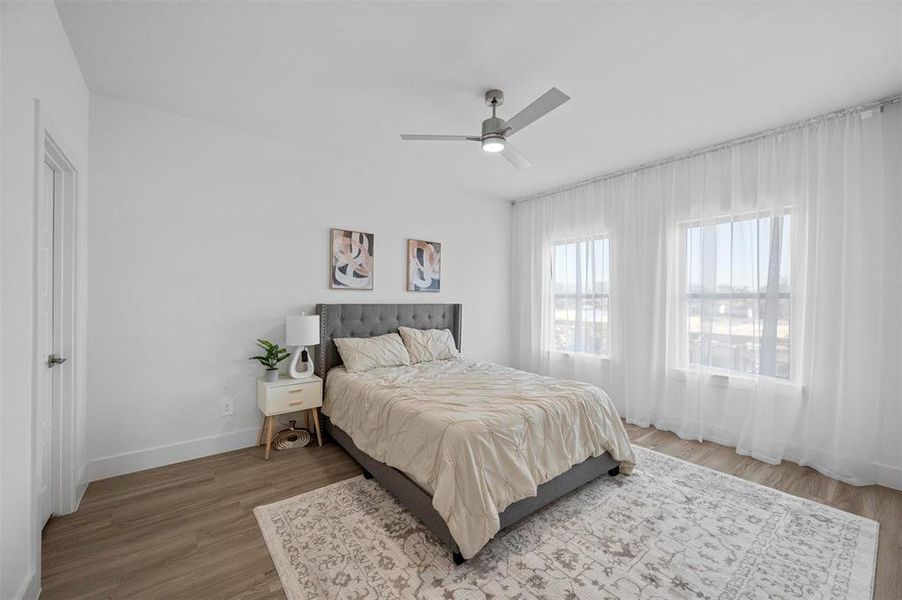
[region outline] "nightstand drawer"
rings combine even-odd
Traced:
[[[317,381],[300,385],[290,385],[271,388],[266,391],[265,406],[260,406],[266,414],[277,414],[287,412],[299,411],[321,406],[322,402],[322,381]]]

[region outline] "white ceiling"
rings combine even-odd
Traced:
[[[481,191],[507,200],[650,160],[901,91],[900,3],[643,3],[433,2],[304,3],[250,2],[57,2],[62,19],[91,90],[269,137],[314,146],[342,161]],[[507,94],[501,117],[508,117],[553,85],[572,96],[572,101],[517,135],[512,141],[537,166],[518,172],[499,156],[484,155],[476,144],[401,142],[398,133],[476,134],[488,111],[481,98],[485,88],[500,87]]]

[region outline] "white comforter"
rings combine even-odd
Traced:
[[[360,373],[349,373],[341,366],[328,373],[323,409],[333,423],[349,434],[357,446],[372,457],[404,472],[433,496],[433,506],[445,520],[465,559],[474,556],[499,530],[499,513],[513,502],[536,495],[538,486],[586,459],[607,452],[621,463],[621,473],[630,473],[635,460],[628,436],[608,396],[596,386],[536,375],[492,364],[459,359],[421,363],[413,366],[382,368]]]

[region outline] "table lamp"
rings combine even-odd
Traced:
[[[286,346],[296,346],[290,363],[289,372],[290,377],[297,379],[312,377],[314,370],[312,349],[308,348],[320,344],[320,317],[316,315],[302,315],[291,315],[286,317],[286,327],[285,342]],[[302,358],[302,354],[306,354],[306,370],[298,372],[298,363]]]

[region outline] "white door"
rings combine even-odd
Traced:
[[[37,243],[38,261],[36,342],[38,346],[36,376],[36,432],[38,503],[41,528],[45,525],[51,514],[54,440],[53,429],[54,370],[51,358],[57,354],[54,322],[56,269],[55,234],[55,215],[60,192],[60,173],[46,161],[42,166],[42,187],[38,210],[38,238]]]

